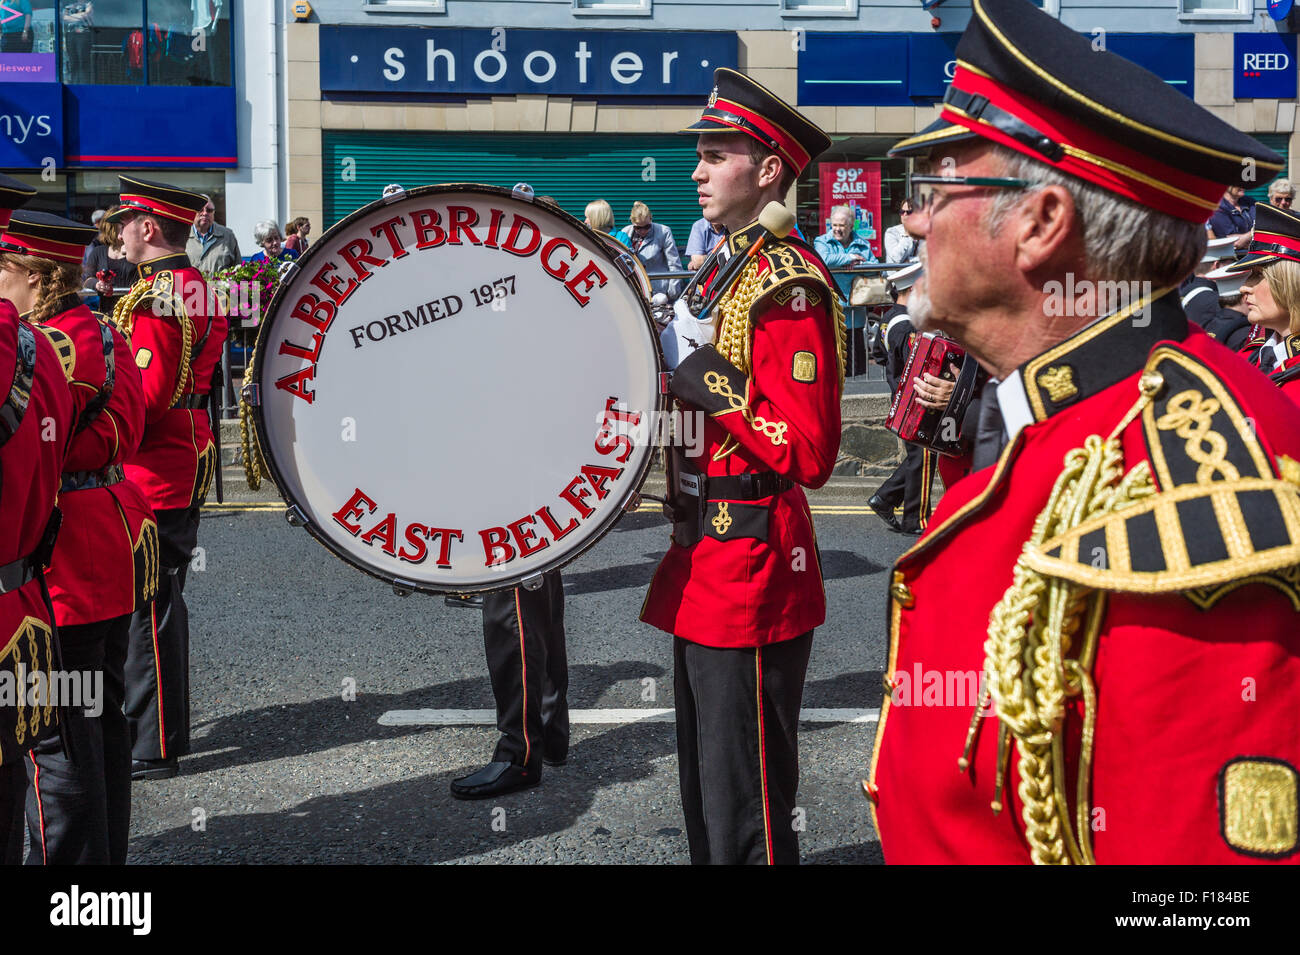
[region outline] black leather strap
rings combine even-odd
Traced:
[[[950,85],[943,101],[973,118],[983,120],[1006,135],[1027,146],[1053,162],[1059,161],[1064,154],[1063,146],[1017,117],[991,104],[986,97],[961,90]]]
[[[792,481],[772,471],[720,477],[709,477],[704,479],[704,498],[710,500],[733,500],[750,501],[773,496],[782,493],[794,486]]]
[[[203,409],[207,406],[209,399],[208,393],[186,393],[181,395],[171,407],[174,409],[197,410]]]
[[[16,591],[30,581],[42,575],[42,569],[48,566],[54,549],[54,545],[62,520],[62,513],[56,506],[51,513],[40,541],[32,553],[0,567],[0,594]]]
[[[100,326],[101,340],[106,370],[104,385],[86,405],[76,427],[78,433],[91,425],[97,418],[109,401],[114,390],[116,374],[115,363],[115,351],[111,328],[101,321]]]

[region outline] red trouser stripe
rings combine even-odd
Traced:
[[[156,599],[151,605],[151,628],[155,666],[160,752],[163,759],[167,758],[163,701],[163,693],[156,614]]]
[[[765,846],[767,865],[774,865],[772,849],[770,812],[766,771],[765,734],[763,710],[762,672],[761,657],[762,647],[755,649],[756,669],[757,707],[759,742],[760,775],[763,809]]]
[[[40,786],[40,768],[37,763],[34,751],[29,754],[32,761],[34,770],[33,779],[33,787],[36,797],[37,803],[43,865],[48,865],[48,860],[46,844],[45,824]]]

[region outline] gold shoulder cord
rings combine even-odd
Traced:
[[[255,430],[251,424],[252,408],[241,390],[239,405],[240,412],[239,419],[242,457],[242,461],[247,484],[250,490],[259,490],[263,477],[269,477],[269,472],[262,454]],[[243,379],[245,383],[255,381],[255,368],[256,352],[255,347],[249,354],[247,365]]]
[[[719,307],[720,321],[716,347],[721,355],[747,375],[752,374],[752,342],[753,334],[750,311],[761,290],[757,256],[747,267],[736,290],[725,298]],[[843,310],[838,296],[832,289],[826,289],[832,303],[832,319],[835,330],[839,389],[842,394],[845,375],[847,335]]]
[[[181,353],[178,363],[177,382],[168,405],[174,405],[184,392],[190,373],[193,326],[182,299],[174,294],[170,294],[173,316],[181,326]],[[153,287],[148,281],[140,280],[114,308],[113,320],[130,343],[134,324],[134,312]]]
[[[150,285],[146,280],[139,280],[123,298],[119,300],[113,311],[112,320],[130,344],[134,321],[134,311],[139,302],[148,292]]]
[[[967,770],[983,707],[992,699],[999,721],[994,813],[1000,812],[1012,737],[1016,739],[1018,786],[1027,841],[1035,864],[1094,864],[1090,835],[1090,769],[1096,711],[1095,690],[1090,673],[1106,602],[1104,593],[1030,570],[1023,554],[1014,567],[1013,582],[992,612],[985,649],[986,693],[975,712],[959,768]],[[1094,517],[1123,510],[1157,493],[1145,460],[1124,474],[1120,434],[1159,389],[1143,380],[1143,396],[1106,441],[1095,434],[1066,456],[1062,470],[1025,546],[1026,552]],[[1073,827],[1065,774],[1064,748],[1066,700],[1082,696],[1083,720]],[[1082,628],[1082,642],[1074,643]]]

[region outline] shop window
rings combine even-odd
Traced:
[[[1179,17],[1185,20],[1251,20],[1253,0],[1180,0]]]
[[[362,5],[362,10],[368,13],[441,14],[445,13],[445,0],[366,0]]]
[[[858,0],[781,0],[782,15],[788,17],[856,17],[858,13]]]
[[[572,10],[574,15],[626,15],[649,16],[653,13],[652,0],[573,0],[573,6]]]
[[[224,0],[71,0],[59,8],[63,40],[63,82],[73,84],[120,85],[226,86],[232,84],[230,2]]]

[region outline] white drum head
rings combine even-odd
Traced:
[[[302,523],[337,556],[404,591],[469,592],[510,587],[571,560],[609,530],[648,470],[661,407],[658,345],[637,278],[626,276],[605,242],[573,218],[495,187],[458,184],[411,189],[392,202],[376,201],[340,222],[309,248],[280,286],[257,338],[257,431],[267,463],[296,523]]]

